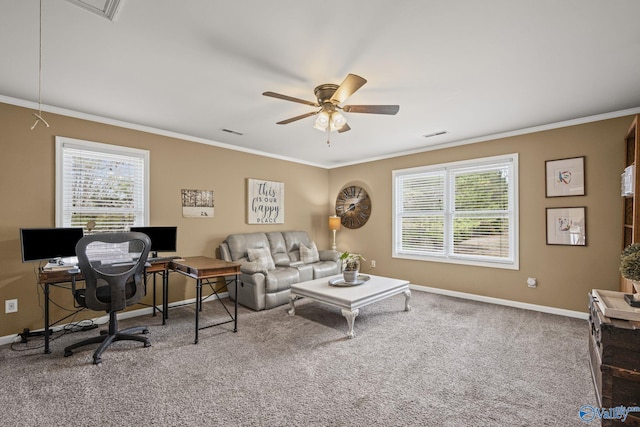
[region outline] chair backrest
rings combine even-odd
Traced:
[[[108,312],[121,310],[130,305],[137,303],[146,293],[144,281],[144,269],[152,242],[146,234],[138,232],[118,232],[116,233],[101,233],[85,236],[79,240],[76,246],[76,253],[79,265],[85,280],[86,287],[85,296],[85,305],[89,308],[96,311],[104,310]]]

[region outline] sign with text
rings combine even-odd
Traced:
[[[248,198],[247,202],[248,224],[284,224],[284,183],[280,182],[268,181],[256,179],[248,179]]]

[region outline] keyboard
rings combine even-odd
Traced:
[[[171,260],[182,258],[179,256],[168,256],[166,257],[149,257],[147,258],[147,262],[152,263],[156,262],[160,262],[173,261]]]

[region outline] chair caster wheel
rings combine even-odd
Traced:
[[[98,359],[94,359],[93,364],[96,365],[100,365],[102,362],[101,358],[96,358]]]
[[[150,347],[151,345],[152,344],[148,341],[144,343],[144,347],[147,348],[145,347]]]
[[[74,353],[70,350],[66,350],[66,348],[64,352],[64,357],[68,357],[72,355]]]
[[[146,328],[142,330],[142,334],[149,334],[149,329],[146,329]]]

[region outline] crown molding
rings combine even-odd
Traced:
[[[91,2],[84,0],[66,0],[69,2],[98,15],[111,21],[113,21],[117,15],[121,0],[100,0],[99,4],[100,3],[104,3],[102,7],[98,7],[92,3],[97,1]]]

